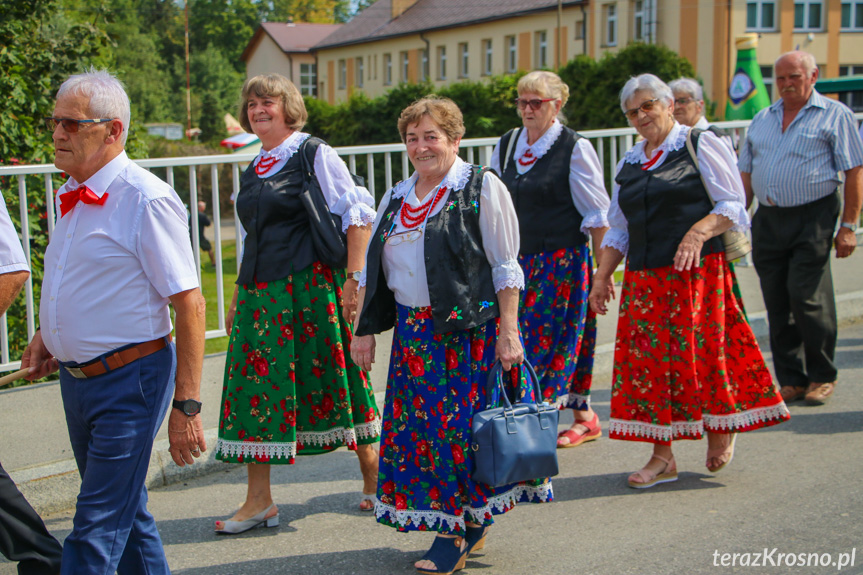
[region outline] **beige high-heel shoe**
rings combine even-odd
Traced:
[[[274,515],[270,517],[265,517],[275,506],[274,502],[262,512],[246,520],[242,521],[225,520],[217,523],[222,523],[223,527],[219,530],[218,526],[215,531],[218,534],[238,534],[250,530],[259,526],[270,527],[277,527],[279,524],[279,516],[278,512]]]
[[[629,487],[641,489],[648,488],[661,483],[672,482],[678,479],[677,467],[673,454],[669,460],[659,455],[653,454],[651,459],[658,459],[666,464],[664,470],[660,473],[648,470],[644,468],[631,474],[628,479]],[[634,481],[634,479],[640,479],[640,481]]]

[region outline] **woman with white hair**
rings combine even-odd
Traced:
[[[590,142],[563,124],[562,108],[569,97],[569,88],[555,73],[535,70],[521,78],[518,84],[517,110],[524,127],[508,131],[500,140],[492,153],[491,167],[500,173],[512,196],[518,217],[521,240],[519,258],[526,280],[519,323],[527,356],[535,368],[545,400],[573,410],[574,419],[571,427],[561,432],[558,438],[558,447],[574,447],[599,438],[602,434],[597,415],[589,405],[596,336],[596,319],[588,304],[592,275],[592,263],[588,235],[598,247],[608,227],[607,214],[609,200],[599,159]]]
[[[617,167],[609,216],[610,229],[604,239],[590,297],[591,307],[602,315],[614,294],[613,270],[626,257],[615,351],[609,437],[653,443],[653,453],[646,466],[628,477],[630,487],[645,488],[678,479],[671,442],[683,439],[699,439],[706,430],[708,441],[706,467],[714,473],[726,466],[733,458],[735,434],[779,423],[790,416],[777,392],[753,333],[731,291],[731,280],[720,235],[731,227],[743,232],[749,226],[742,183],[733,155],[710,131],[692,139],[698,161],[694,161],[686,145],[690,129],[675,122],[672,90],[656,76],[645,74],[629,79],[621,93],[621,107],[629,122],[644,139],[628,151]]]
[[[734,151],[734,144],[730,134],[724,130],[708,122],[704,114],[703,88],[696,80],[691,78],[681,77],[668,84],[673,93],[674,101],[674,118],[682,125],[703,130],[708,130],[712,132]]]

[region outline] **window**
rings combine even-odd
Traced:
[[[409,82],[409,56],[406,51],[401,53],[401,74],[400,81],[405,82]]]
[[[356,73],[355,84],[357,87],[362,88],[364,84],[364,62],[362,57],[357,57],[355,61],[355,69]]]
[[[854,92],[848,92],[839,94],[839,100],[848,106],[855,112],[863,112],[863,91],[858,91]],[[845,65],[839,67],[839,76],[858,75],[863,74],[863,65]]]
[[[447,61],[446,46],[439,46],[437,50],[438,54],[438,80],[446,80],[447,76],[447,72],[446,67]]]
[[[548,52],[547,31],[540,31],[535,33],[536,53],[536,68],[546,68],[548,65]]]
[[[459,78],[467,78],[469,71],[469,58],[468,43],[460,43],[459,46]]]
[[[316,64],[305,63],[300,65],[300,91],[302,96],[316,96],[316,86],[317,82],[316,75]]]
[[[347,76],[346,65],[346,60],[342,59],[338,61],[338,89],[342,90],[346,89]]]
[[[763,81],[767,92],[768,98],[773,103],[773,88],[774,84],[773,73],[773,66],[761,66],[760,69]]]
[[[850,30],[863,31],[863,2],[843,2],[841,5],[841,30]]]
[[[575,35],[574,40],[583,40],[585,37],[585,22],[582,18],[582,20],[577,20],[574,25]]]
[[[820,30],[822,27],[822,6],[823,2],[819,0],[806,0],[806,1],[794,3],[794,30]]]
[[[427,50],[423,49],[421,52],[421,80],[425,80],[430,78],[429,65],[429,54]]]
[[[608,4],[604,7],[606,19],[604,46],[617,46],[617,4]]]
[[[492,57],[493,55],[492,40],[488,39],[482,42],[484,55],[483,60],[483,64],[482,75],[492,75]]]
[[[388,53],[383,55],[384,77],[384,85],[392,85],[392,55]]]
[[[506,71],[509,73],[515,73],[517,70],[517,41],[516,36],[507,36],[505,40],[507,49],[506,58]]]
[[[633,3],[633,39],[636,41],[643,41],[645,37],[645,32],[644,34],[646,20],[645,3],[643,0],[638,0]]]
[[[775,0],[759,0],[757,1],[751,1],[747,3],[747,30],[775,30]]]

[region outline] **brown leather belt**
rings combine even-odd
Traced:
[[[145,357],[163,349],[172,341],[172,337],[169,333],[167,336],[150,341],[138,344],[114,353],[108,356],[91,361],[86,364],[75,367],[64,367],[71,376],[80,379],[90,378],[101,375],[129,364],[141,358]]]

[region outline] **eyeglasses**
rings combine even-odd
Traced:
[[[637,107],[631,109],[624,112],[625,116],[631,121],[633,121],[637,119],[640,110],[646,114],[650,112],[654,107],[659,100],[658,98],[654,98],[646,101]]]
[[[78,132],[82,124],[98,124],[112,121],[115,119],[108,119],[104,118],[98,119],[81,119],[59,118],[49,117],[44,119],[48,129],[53,132],[58,125],[62,124],[64,130],[68,133],[73,134]]]
[[[535,99],[528,100],[519,98],[515,98],[514,101],[518,108],[522,110],[529,106],[532,110],[536,111],[540,108],[543,103],[555,100],[555,98]]]
[[[423,234],[421,229],[415,229],[391,235],[386,240],[389,245],[394,247],[403,243],[412,243],[422,237]]]
[[[675,105],[679,105],[681,106],[689,104],[691,102],[695,101],[695,99],[691,97],[682,97],[684,98],[679,98],[674,100]]]

